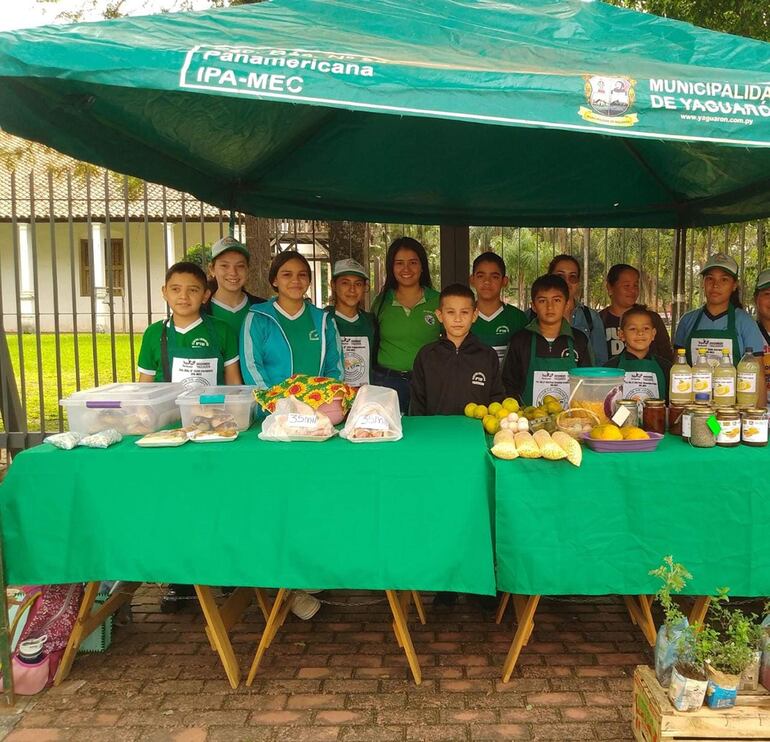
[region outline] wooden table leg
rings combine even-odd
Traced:
[[[228,631],[213,594],[211,587],[202,585],[194,585],[197,596],[207,624],[206,631],[215,649],[219,656],[230,684],[234,690],[238,687],[240,679],[240,669],[228,635]]]
[[[125,583],[119,586],[116,590],[95,613],[90,614],[99,591],[100,581],[87,582],[76,621],[54,679],[54,685],[58,686],[68,675],[81,643],[111,615],[132,598],[134,593],[141,583]]]
[[[536,609],[540,599],[539,595],[526,596],[522,613],[519,619],[516,632],[512,641],[508,654],[504,663],[502,679],[504,683],[509,682],[512,673],[521,650],[524,645],[531,630]]]
[[[709,596],[698,596],[695,601],[689,615],[688,619],[690,624],[699,623],[697,624],[702,624],[705,619],[711,600]]]
[[[502,621],[504,615],[510,599],[510,593],[504,592],[501,596],[495,619],[496,624],[499,625]]]
[[[247,686],[251,686],[265,652],[270,645],[277,632],[284,620],[291,604],[290,597],[290,591],[285,588],[280,588],[277,593],[260,640],[255,656],[250,668],[246,683]]]
[[[415,682],[418,686],[421,682],[421,671],[419,663],[411,638],[405,618],[401,603],[397,592],[392,590],[386,590],[386,595],[393,615],[395,626],[397,630],[397,638],[400,634],[401,641]]]
[[[512,600],[517,620],[517,623],[521,623],[523,619],[522,616],[523,616],[527,601],[527,596],[517,595],[512,595]],[[524,646],[527,645],[534,628],[534,621],[530,619],[524,638]]]
[[[625,604],[633,623],[639,626],[645,638],[652,647],[656,642],[656,630],[652,616],[650,607],[650,603],[645,595],[638,596],[628,595],[623,596]]]
[[[422,625],[426,625],[426,616],[421,598],[421,597],[418,591],[412,591],[411,593],[413,602],[414,602],[418,615],[420,621]]]

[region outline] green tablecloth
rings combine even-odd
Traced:
[[[52,583],[108,579],[270,587],[451,590],[490,594],[495,590],[490,501],[493,471],[485,454],[482,428],[477,420],[446,418],[404,418],[404,439],[394,444],[353,444],[338,438],[322,443],[280,443],[259,441],[254,428],[230,443],[202,444],[189,443],[179,448],[141,449],[132,437],[109,449],[63,451],[44,444],[16,457],[0,490],[0,509],[8,583]]]
[[[658,583],[646,573],[660,564],[664,555],[671,554],[694,575],[686,593],[711,595],[717,586],[730,586],[732,595],[770,596],[770,494],[768,487],[770,448],[694,449],[678,438],[667,436],[654,453],[599,454],[585,448],[582,468],[576,468],[564,461],[527,460],[495,461],[496,543],[499,589],[522,594],[644,594],[654,592]]]

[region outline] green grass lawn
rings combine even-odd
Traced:
[[[59,399],[68,396],[79,388],[84,389],[114,381],[131,381],[141,341],[141,334],[134,335],[134,361],[131,360],[131,338],[129,334],[119,334],[115,336],[115,374],[113,378],[113,359],[110,335],[106,334],[96,334],[96,352],[98,380],[95,376],[92,337],[89,333],[78,334],[78,363],[76,368],[74,335],[70,333],[59,335],[59,350],[57,355],[55,334],[41,334],[40,339],[40,353],[38,354],[38,337],[32,333],[21,335],[25,380],[22,388],[19,359],[19,336],[8,334],[7,340],[19,392],[25,405],[29,431],[41,430],[41,409],[47,431],[59,430],[60,411]],[[42,375],[42,386],[39,381],[38,359]],[[4,429],[0,420],[0,430]],[[61,389],[58,381],[60,376]]]

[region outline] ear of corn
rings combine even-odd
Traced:
[[[528,432],[521,431],[515,434],[514,439],[519,456],[530,459],[541,458],[542,454],[532,435]]]
[[[567,456],[567,460],[572,464],[579,467],[582,462],[582,449],[579,443],[573,438],[564,432],[558,431],[552,435],[553,442],[563,449]]]
[[[559,460],[567,457],[566,452],[553,441],[551,435],[545,430],[539,430],[533,434],[534,441],[538,446],[543,457],[549,460]]]

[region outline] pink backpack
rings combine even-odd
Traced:
[[[34,602],[11,661],[14,681],[14,691],[21,695],[34,695],[53,683],[54,678],[63,654],[75,625],[84,591],[83,583],[43,586],[41,596]],[[26,654],[31,648],[36,655],[40,649],[39,656],[35,662],[23,661],[20,656]]]

